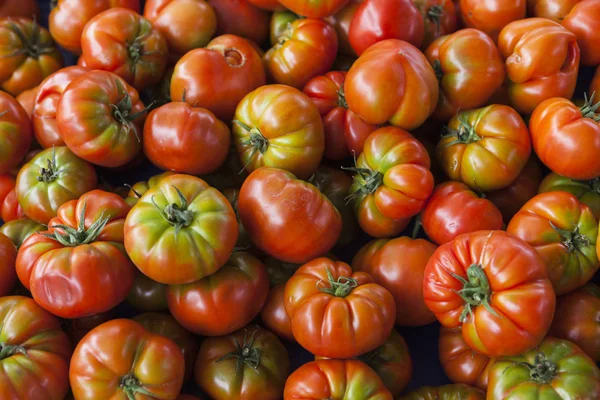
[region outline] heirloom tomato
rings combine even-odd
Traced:
[[[283,10],[274,12],[271,16],[269,24],[269,42],[271,46],[275,46],[278,41],[278,37],[285,31],[289,24],[300,18],[298,15],[288,10]]]
[[[266,83],[264,67],[260,56],[254,47],[249,41],[234,35],[225,35],[216,38],[210,42],[206,48],[192,50],[184,55],[175,65],[170,88],[171,99],[177,101],[184,99],[190,106],[206,108],[227,123],[232,120],[238,105],[247,94]]]
[[[15,17],[40,18],[40,12],[38,2],[35,0],[2,0],[0,3],[0,17]]]
[[[8,295],[12,290],[17,280],[15,266],[17,254],[17,250],[11,239],[0,232],[0,297]]]
[[[350,0],[315,0],[317,1],[309,0],[278,0],[284,7],[303,17],[316,18],[324,18],[333,15],[344,7]]]
[[[600,361],[600,323],[600,288],[596,285],[592,283],[588,284],[572,292],[558,298],[556,308],[555,317],[550,329],[549,334],[553,336],[571,341],[577,345],[589,356],[596,362]]]
[[[59,101],[64,91],[71,81],[91,71],[85,67],[71,66],[62,69],[48,76],[40,85],[34,101],[32,121],[35,137],[37,141],[43,148],[47,148],[57,146],[64,146],[66,142],[61,138],[56,116]]]
[[[95,16],[85,26],[81,37],[82,55],[87,68],[109,71],[119,76],[138,90],[159,82],[162,77],[166,67],[168,52],[168,46],[166,40],[157,28],[149,21],[134,11],[123,8],[111,8]]]
[[[285,300],[284,296],[285,290],[285,283],[274,286],[271,287],[266,301],[260,313],[261,319],[264,325],[275,333],[279,337],[288,341],[295,342],[290,319],[285,309]]]
[[[489,191],[501,189],[510,185],[519,175],[528,161],[531,151],[531,141],[527,127],[520,114],[510,107],[503,105],[491,105],[487,107],[460,112],[450,120],[446,133],[438,143],[436,150],[436,156],[444,171],[450,179],[462,182],[476,191]]]
[[[127,301],[135,310],[146,312],[150,312],[167,311],[168,309],[167,296],[166,298],[167,285],[162,284],[152,280],[142,273],[139,270],[136,274],[132,287],[127,297]]]
[[[217,20],[217,35],[223,35],[228,34],[237,35],[248,39],[258,44],[263,44],[267,40],[269,32],[269,13],[255,6],[248,0],[208,0],[208,2],[213,8],[216,14]]]
[[[22,92],[17,96],[15,98],[24,109],[31,121],[33,114],[33,110],[35,99],[37,95],[38,90],[38,86],[34,87],[34,88],[26,90]]]
[[[576,180],[587,180],[594,179],[600,176],[600,127],[600,112],[596,112],[599,105],[593,103],[595,96],[591,96],[581,108],[565,98],[555,98],[549,99],[540,104],[531,116],[529,124],[534,149],[542,162],[557,174]]]
[[[18,201],[15,189],[12,189],[7,195],[1,205],[0,212],[0,220],[5,222],[9,222],[17,219],[25,217],[25,215],[21,206]]]
[[[0,232],[10,238],[17,249],[20,248],[21,244],[31,235],[37,232],[44,231],[46,227],[28,218],[22,218],[6,222],[0,227]]]
[[[73,154],[68,148],[63,146],[46,149],[37,155],[22,167],[17,178],[15,190],[19,202],[26,216],[39,223],[46,224],[56,215],[58,208],[68,201],[75,199],[87,192],[93,190],[97,184],[97,177],[93,166]]]
[[[545,18],[561,23],[566,16],[576,4],[583,0],[527,0],[527,9],[529,17],[538,17]]]
[[[0,147],[0,175],[6,174],[19,164],[31,146],[33,134],[32,133],[31,123],[25,110],[11,95],[0,91],[0,131],[0,142],[3,144]]]
[[[76,400],[123,399],[141,399],[145,398],[166,399],[175,399],[180,392],[183,383],[185,364],[182,351],[173,341],[160,335],[149,332],[139,323],[126,319],[116,319],[98,326],[88,333],[78,344],[71,360],[69,375],[72,390]]]
[[[503,231],[479,231],[462,235],[438,248],[426,266],[423,291],[426,304],[444,327],[454,328],[461,327],[463,336],[468,346],[478,353],[492,357],[519,354],[538,345],[546,334],[553,318],[556,299],[545,263],[537,251],[525,242]]]
[[[460,234],[473,232],[481,230],[498,230],[503,228],[503,218],[501,213],[498,209],[489,199],[479,196],[466,185],[460,182],[450,181],[439,184],[434,190],[420,216],[420,220],[426,234],[432,241],[440,245],[449,242]]]
[[[439,85],[434,71],[423,54],[418,49],[407,42],[395,39],[389,39],[377,43],[366,50],[352,66],[349,71],[344,84],[344,91],[347,103],[350,109],[371,124],[382,124],[388,122],[393,125],[401,128],[410,130],[418,127],[433,113],[438,103]]]
[[[267,85],[261,87],[244,97],[237,108],[232,131],[234,144],[242,164],[247,171],[251,172],[263,166],[283,169],[289,171],[302,179],[308,178],[317,168],[323,156],[325,143],[322,121],[317,106],[304,94],[293,87],[282,85]]]
[[[435,317],[425,304],[423,298],[423,278],[425,267],[429,259],[435,251],[437,246],[423,239],[412,239],[408,237],[401,237],[377,244],[370,242],[363,247],[368,249],[360,253],[367,255],[355,257],[352,264],[353,270],[365,272],[372,276],[376,283],[387,289],[393,295],[396,305],[396,316],[395,323],[399,326],[419,326],[426,325],[435,321]]]
[[[257,7],[267,11],[278,11],[285,10],[285,7],[284,7],[280,4],[278,0],[248,0],[249,2]]]
[[[177,174],[171,171],[167,171],[153,176],[147,181],[142,181],[138,182],[131,186],[126,198],[125,197],[126,202],[132,206],[151,188],[155,186],[164,178],[171,175]]]
[[[326,258],[317,258],[299,268],[286,284],[284,297],[286,312],[290,318],[294,337],[300,345],[317,356],[332,358],[352,358],[373,350],[384,343],[392,331],[396,315],[396,306],[393,297],[387,289],[375,283],[373,278],[365,272],[353,272],[349,265]]]
[[[284,386],[290,370],[290,362],[286,348],[276,336],[268,330],[254,326],[250,326],[226,336],[205,339],[201,345],[196,362],[195,373],[195,381],[213,400],[248,400],[252,399],[269,400],[278,400],[282,398]]]
[[[350,0],[350,2],[343,8],[335,14],[325,19],[336,31],[338,39],[339,54],[347,56],[356,57],[356,53],[352,47],[349,40],[349,31],[352,20],[358,8],[363,1],[364,0]]]
[[[316,105],[322,118],[325,138],[324,157],[331,160],[341,160],[353,155],[358,156],[362,151],[367,138],[378,126],[366,123],[363,119],[349,109],[344,94],[344,84],[347,72],[331,71],[322,76],[318,76],[310,80],[302,90]]]
[[[574,92],[579,68],[580,52],[575,35],[556,22],[542,18],[530,18],[510,23],[504,28],[500,34],[498,41],[499,49],[504,59],[508,80],[508,91],[510,103],[515,109],[524,114],[531,114],[537,106],[545,100],[555,97],[562,97],[571,98]]]
[[[326,196],[311,184],[297,179],[292,173],[280,169],[263,167],[256,170],[246,179],[240,191],[238,203],[238,211],[240,219],[255,245],[262,251],[284,262],[303,263],[325,254],[333,247],[339,238],[342,227],[342,219],[339,212]]]
[[[486,400],[486,394],[482,391],[474,387],[463,384],[451,384],[437,387],[426,386],[419,389],[399,398],[398,400],[453,400],[457,399],[464,400]]]
[[[263,58],[270,81],[291,86],[300,89],[312,78],[325,73],[330,70],[334,63],[338,48],[338,41],[335,29],[327,22],[321,19],[311,18],[300,18],[286,25],[285,29],[276,37],[276,44],[267,51]]]
[[[484,32],[496,42],[502,29],[511,22],[522,19],[526,17],[526,0],[459,0],[459,6],[460,14],[463,22],[467,28],[474,28]]]
[[[133,283],[135,269],[123,248],[123,228],[125,218],[130,208],[119,195],[94,189],[76,200],[72,200],[62,205],[58,210],[58,215],[48,223],[49,231],[28,236],[19,250],[17,261],[17,274],[23,285],[30,290],[36,302],[55,315],[65,318],[78,318],[108,311],[125,300]]]
[[[562,20],[562,25],[577,36],[577,41],[581,51],[581,61],[583,65],[590,66],[597,66],[600,62],[600,38],[597,31],[600,27],[600,2],[596,0],[584,0],[573,6],[568,14]]]
[[[61,329],[59,320],[43,309],[30,298],[18,296],[7,296],[0,298],[0,366],[2,367],[0,375],[0,397],[4,400],[61,400],[65,398],[69,387],[68,377],[69,369],[69,360],[72,350],[68,337]]]
[[[515,398],[520,400],[549,399],[565,399],[594,400],[600,398],[600,370],[592,360],[578,347],[569,341],[548,337],[537,347],[518,356],[498,359],[489,370],[488,399],[502,399]]]
[[[125,247],[131,259],[142,272],[155,281],[165,284],[178,284],[191,283],[216,272],[226,262],[235,246],[238,229],[235,213],[228,201],[220,192],[200,179],[189,175],[178,174],[165,177],[143,195],[129,212],[125,224]]]
[[[349,399],[372,400],[393,400],[393,396],[376,373],[364,362],[357,360],[326,360],[313,361],[303,365],[292,373],[286,382],[283,399],[288,400],[325,399],[340,400]]]
[[[16,184],[16,180],[13,176],[9,174],[0,175],[0,208],[9,194],[9,193],[14,190]]]
[[[15,97],[25,90],[31,89],[38,85],[49,75],[62,67],[63,58],[47,30],[39,25],[33,20],[25,18],[16,18],[0,17],[0,37],[2,41],[0,47],[0,56],[3,60],[0,64],[0,88]]]
[[[505,70],[503,61],[497,46],[487,34],[475,29],[462,29],[452,34],[440,37],[427,48],[425,54],[435,71],[440,83],[440,92],[439,101],[434,115],[438,120],[447,121],[460,110],[476,108],[485,105],[500,88],[505,78]]]
[[[453,1],[445,0],[412,0],[419,11],[424,22],[425,34],[421,47],[425,49],[435,40],[439,37],[455,32],[457,28],[457,12],[456,7]]]

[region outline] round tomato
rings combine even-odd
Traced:
[[[138,271],[135,278],[131,289],[126,300],[131,306],[137,310],[147,312],[155,312],[168,310],[168,306],[166,294],[167,289],[167,285],[162,284],[152,280],[142,273]]]
[[[600,219],[600,178],[596,178],[589,180],[575,180],[553,173],[549,173],[543,180],[539,186],[538,192],[541,193],[556,191],[561,191],[570,193],[576,196],[580,202],[584,204],[590,208],[596,219]]]
[[[581,61],[583,65],[590,66],[595,66],[600,64],[600,39],[597,33],[600,26],[600,2],[595,0],[586,0],[574,5],[562,21],[562,25],[577,36],[577,41],[581,51]]]
[[[556,22],[561,23],[574,6],[583,0],[527,0],[527,9],[529,17],[538,17],[550,19]]]
[[[450,179],[462,182],[477,191],[488,191],[501,189],[507,187],[518,177],[528,160],[531,152],[531,141],[527,127],[520,114],[510,107],[503,105],[491,105],[483,108],[460,112],[452,118],[448,126],[448,131],[438,143],[436,150],[436,156],[444,171]]]
[[[15,266],[17,254],[17,250],[11,239],[0,232],[0,297],[8,295],[12,290],[16,282],[17,278]]]
[[[304,17],[315,18],[324,18],[333,15],[344,7],[350,0],[319,0],[315,1],[311,0],[278,0],[283,6],[297,14]]]
[[[9,222],[17,219],[25,217],[25,215],[21,206],[18,202],[18,200],[15,189],[12,189],[7,195],[1,205],[0,212],[0,219],[5,222]]]
[[[296,14],[288,10],[283,10],[274,12],[271,16],[269,24],[269,42],[271,46],[275,46],[278,42],[278,37],[282,35],[289,25],[300,17]]]
[[[284,296],[285,290],[285,283],[271,287],[266,301],[260,313],[261,319],[265,326],[274,332],[279,337],[288,341],[294,342],[295,341],[292,330],[291,321],[285,309],[285,300]]]
[[[481,31],[474,29],[463,29],[452,34],[441,37],[433,42],[427,49],[425,54],[433,67],[440,82],[440,93],[439,100],[434,116],[445,122],[455,115],[459,110],[472,109],[485,105],[500,88],[505,78],[505,70],[503,61],[497,46],[490,37]]]
[[[175,173],[171,171],[167,171],[153,176],[147,181],[141,181],[131,186],[126,198],[125,197],[126,202],[132,206],[151,188],[155,186],[164,178],[171,175],[174,175]]]
[[[569,399],[592,400],[600,398],[600,368],[578,347],[569,341],[548,337],[539,346],[519,356],[498,359],[490,369],[489,373],[488,398],[499,399],[505,399],[511,397],[524,400],[545,399]]]
[[[238,105],[247,94],[266,83],[264,67],[259,54],[250,42],[240,37],[232,35],[224,35],[212,40],[206,48],[192,50],[184,55],[175,65],[170,88],[171,99],[178,100],[183,99],[193,107],[200,107],[205,108],[212,112],[220,119],[226,122],[231,121]]]
[[[523,241],[503,231],[479,231],[462,235],[438,248],[427,264],[423,283],[424,301],[443,326],[451,328],[462,327],[462,334],[469,347],[481,354],[493,357],[519,354],[536,346],[546,334],[553,318],[556,299],[545,263],[536,250]]]
[[[15,17],[40,18],[40,12],[38,2],[35,0],[2,0],[0,3],[0,17]]]
[[[283,85],[265,85],[245,96],[237,108],[233,125],[233,141],[242,164],[249,173],[263,166],[283,169],[289,171],[302,179],[306,179],[316,170],[322,159],[325,144],[323,126],[318,109],[309,98],[297,89]]]
[[[325,254],[332,248],[339,238],[342,226],[342,218],[335,206],[314,186],[306,182],[296,179],[292,173],[279,169],[262,167],[256,170],[245,181],[240,191],[238,203],[238,212],[242,223],[256,246],[267,254],[285,262],[302,263]]]
[[[34,88],[26,90],[22,92],[15,98],[24,109],[26,111],[29,118],[31,121],[33,114],[33,110],[35,99],[37,95],[38,90],[38,86],[34,87]]]
[[[256,43],[261,44],[267,40],[269,32],[269,13],[255,6],[248,0],[208,0],[208,2],[213,8],[216,14],[217,20],[217,34],[221,35],[228,34],[237,35],[251,40]]]
[[[562,97],[571,98],[575,90],[579,67],[580,52],[575,35],[564,28],[559,23],[543,18],[531,18],[509,23],[500,34],[498,41],[499,49],[505,61],[508,80],[508,92],[511,105],[520,112],[524,114],[531,114],[537,106],[545,100],[555,97]]]
[[[466,185],[459,182],[451,181],[437,185],[421,214],[421,223],[427,236],[435,243],[442,244],[449,242],[461,234],[484,230],[499,230],[503,228],[503,218],[501,213],[495,205],[488,199],[479,196]]]
[[[465,400],[486,400],[486,394],[482,391],[476,388],[463,384],[452,384],[436,387],[425,386],[419,389],[399,398],[399,400],[452,400],[456,399]]]
[[[127,399],[139,398],[174,399],[180,392],[183,383],[185,364],[182,351],[173,341],[160,335],[151,333],[138,323],[127,319],[117,319],[105,323],[93,329],[78,343],[71,360],[69,375],[72,390],[76,400],[97,400],[102,398]]]
[[[26,110],[10,95],[0,91],[0,122],[0,142],[2,142],[0,149],[0,175],[6,174],[19,164],[31,146],[33,136],[30,122]],[[1,18],[0,20],[0,32],[1,30]]]
[[[95,314],[85,317],[73,319],[61,319],[61,325],[69,337],[72,344],[76,345],[94,328],[114,318],[112,311]]]
[[[0,364],[1,368],[0,379],[0,397],[4,400],[56,400],[63,399],[67,394],[69,386],[68,377],[69,365],[72,349],[67,336],[61,329],[59,320],[43,309],[31,299],[19,296],[8,296],[0,298],[0,325],[2,329],[0,333]]]
[[[339,50],[339,54],[354,57],[357,55],[351,45],[349,38],[349,32],[351,23],[356,12],[363,0],[350,0],[350,2],[343,8],[335,14],[325,19],[336,31],[338,39]],[[294,15],[296,14],[290,13]]]
[[[4,223],[0,228],[0,232],[10,238],[13,243],[17,249],[20,248],[21,245],[31,234],[45,230],[45,226],[27,218],[21,218],[8,222]]]
[[[526,0],[459,0],[459,6],[460,14],[464,25],[468,28],[474,28],[484,32],[488,35],[496,42],[501,31],[506,25],[513,21],[520,20],[526,17]]]
[[[236,242],[238,229],[235,213],[228,201],[219,191],[211,187],[201,179],[189,175],[175,174],[164,178],[142,196],[128,214],[125,224],[125,247],[131,259],[142,272],[155,281],[166,284],[178,284],[191,283],[216,272],[227,260],[231,254]]]

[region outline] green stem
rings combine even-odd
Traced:
[[[113,110],[113,118],[123,126],[128,134],[133,130],[134,133],[138,141],[141,141],[136,127],[133,122],[144,114],[152,107],[152,103],[139,112],[132,113],[133,105],[130,96],[126,91],[122,83],[119,79],[115,79],[115,84],[117,87],[119,93],[120,99],[117,104],[109,104]]]
[[[38,59],[41,55],[48,54],[55,52],[56,50],[52,42],[43,43],[41,36],[41,30],[39,25],[35,20],[31,22],[32,26],[31,36],[27,36],[23,30],[18,25],[12,21],[8,21],[8,28],[18,37],[22,44],[22,47],[12,53],[6,55],[3,57],[10,57],[24,55],[36,59]]]
[[[459,114],[459,126],[457,130],[452,129],[448,129],[448,133],[443,137],[456,137],[456,139],[446,144],[445,147],[450,147],[457,144],[469,144],[484,139],[476,133],[474,126],[469,123],[468,118],[465,114]]]
[[[182,228],[188,226],[193,222],[195,214],[193,211],[188,209],[188,202],[184,195],[177,187],[173,186],[177,193],[181,204],[173,203],[167,205],[166,207],[162,208],[158,206],[153,197],[150,199],[158,210],[159,210],[163,218],[169,223],[175,227],[175,235],[177,235]]]
[[[440,21],[443,16],[444,16],[445,12],[443,5],[439,4],[441,5],[435,5],[429,8],[428,12],[427,13],[427,19],[430,21],[435,23],[436,27],[436,36],[439,35],[440,31]]]
[[[344,87],[343,84],[337,92],[338,98],[338,106],[347,109],[348,107],[347,100],[346,102],[345,96]]]
[[[496,312],[491,306],[490,302],[492,293],[489,281],[482,267],[477,264],[472,264],[467,270],[467,279],[456,274],[452,274],[452,276],[463,284],[463,289],[457,292],[461,298],[466,302],[462,313],[460,317],[460,322],[466,322],[473,312],[475,307],[482,305],[491,313],[498,316]]]
[[[44,235],[59,242],[66,247],[74,247],[85,244],[89,244],[96,240],[110,219],[110,216],[104,217],[104,212],[102,212],[99,218],[86,230],[85,225],[86,203],[84,203],[80,216],[79,225],[77,229],[66,225],[53,225],[54,232]]]
[[[0,360],[10,357],[16,354],[21,354],[27,356],[27,353],[24,347],[19,345],[12,345],[0,344]]]
[[[339,277],[336,281],[328,268],[326,268],[326,272],[328,280],[329,287],[320,287],[325,282],[321,281],[317,282],[317,287],[321,292],[333,295],[336,297],[340,297],[342,298],[346,297],[350,294],[352,290],[358,286],[357,280],[353,278],[343,277]]]
[[[131,371],[130,373],[122,377],[120,381],[120,388],[124,391],[126,395],[129,400],[134,400],[137,393],[153,398],[156,395],[143,388],[139,380],[135,376]]]
[[[566,230],[561,229],[555,226],[551,220],[550,223],[551,226],[561,237],[563,245],[566,247],[568,252],[581,251],[581,249],[589,246],[590,244],[589,240],[586,236],[579,233],[579,226],[576,226],[572,231]]]
[[[438,58],[433,63],[432,67],[433,67],[437,79],[441,84],[441,81],[444,75],[444,72],[442,68],[441,63]]]
[[[545,354],[541,352],[535,355],[534,364],[522,363],[529,369],[530,375],[530,379],[537,384],[541,385],[548,384],[553,380],[557,373],[557,368],[556,364],[546,358]]]
[[[51,159],[47,159],[47,166],[40,169],[40,172],[37,178],[38,181],[47,183],[52,182],[56,180],[60,174],[60,168],[57,166],[55,149],[53,146],[53,151]]]
[[[600,122],[600,113],[596,112],[600,106],[600,102],[594,104],[595,92],[594,91],[588,99],[586,92],[584,95],[584,104],[581,108],[581,112],[583,117],[592,119],[597,122]]]
[[[259,364],[260,366],[261,354],[260,349],[254,347],[255,336],[259,329],[255,329],[249,334],[248,330],[245,331],[244,340],[242,344],[239,343],[235,337],[234,340],[236,349],[232,352],[226,354],[217,360],[216,363],[231,359],[236,359],[236,373],[239,377],[243,371],[244,366],[247,366],[257,371]]]

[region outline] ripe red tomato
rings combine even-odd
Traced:
[[[562,97],[571,98],[574,92],[579,68],[580,51],[575,35],[564,28],[559,23],[543,18],[531,18],[513,22],[506,26],[500,34],[498,41],[499,49],[504,59],[508,78],[508,92],[511,105],[520,112],[524,114],[531,114],[537,106],[545,100],[555,97]]]
[[[217,20],[217,35],[231,34],[240,36],[249,39],[258,44],[262,44],[266,42],[269,34],[269,13],[255,6],[248,0],[208,0],[208,2],[213,8],[216,14]]]
[[[168,311],[168,305],[166,295],[167,285],[162,284],[152,280],[138,270],[137,272],[132,287],[127,298],[127,302],[134,308],[139,311],[148,312]]]
[[[26,90],[22,92],[17,96],[15,98],[20,105],[24,108],[28,115],[30,120],[32,119],[34,103],[37,95],[38,90],[38,86],[34,87],[34,88]]]
[[[333,15],[344,7],[350,0],[319,0],[315,1],[309,0],[278,0],[284,7],[301,16],[312,18],[324,18]]]
[[[142,396],[150,398],[174,399],[179,393],[183,383],[185,363],[183,354],[178,345],[166,337],[149,332],[137,322],[126,319],[117,319],[105,323],[95,328],[83,338],[74,351],[70,366],[69,377],[74,397],[79,400],[96,400],[102,398],[131,399]]]
[[[583,0],[527,0],[527,12],[529,17],[538,17],[550,19],[556,22],[561,23],[574,6]]]
[[[0,0],[0,17],[15,17],[38,18],[39,21],[40,13],[39,6],[37,1],[33,0]]]
[[[314,186],[298,179],[291,173],[280,169],[263,167],[256,170],[245,181],[240,191],[238,205],[238,213],[243,224],[255,245],[265,253],[285,262],[303,263],[325,254],[332,248],[339,238],[342,226],[341,214],[326,197]]]
[[[18,198],[15,189],[12,189],[7,195],[4,200],[1,204],[0,213],[0,219],[5,222],[9,222],[17,219],[25,217],[25,215],[21,206],[18,201]]]
[[[295,341],[292,330],[291,321],[285,309],[285,300],[284,296],[285,288],[285,283],[271,287],[266,301],[260,313],[261,319],[265,326],[274,332],[279,337],[288,341],[294,342]]]
[[[15,266],[17,254],[17,250],[11,239],[0,232],[0,297],[8,295],[12,290],[17,280]]]
[[[12,190],[14,190],[16,182],[14,177],[12,175],[7,174],[3,175],[0,175],[0,208],[4,201],[8,195]]]
[[[328,23],[322,19],[310,18],[302,18],[289,23],[283,31],[276,38],[276,44],[267,51],[263,58],[269,78],[273,82],[283,84],[302,89],[311,78],[325,73],[330,70],[333,65],[338,49],[338,41],[335,29]]]
[[[462,327],[462,334],[469,347],[481,354],[492,357],[517,355],[538,345],[547,332],[554,314],[556,298],[544,261],[536,250],[523,241],[503,231],[481,231],[462,235],[438,248],[427,264],[423,283],[425,303],[434,313],[443,326],[451,328]]]
[[[399,400],[428,400],[432,399],[439,400],[451,400],[455,399],[468,400],[486,400],[486,394],[482,391],[476,388],[462,384],[451,384],[435,387],[425,386],[404,396],[399,398]]]
[[[577,36],[577,41],[581,51],[581,61],[583,65],[590,66],[597,66],[600,62],[600,39],[596,33],[600,27],[600,22],[598,18],[600,15],[600,2],[596,0],[586,0],[574,5],[562,21],[562,25]]]
[[[358,56],[349,42],[349,31],[351,23],[356,12],[363,0],[350,0],[350,2],[343,8],[335,14],[325,19],[336,31],[338,39],[339,50],[339,54],[354,57]]]
[[[32,132],[31,125],[26,111],[12,96],[4,92],[0,92],[0,109],[3,111],[0,114],[0,142],[2,142],[2,146],[0,146],[0,175],[6,174],[19,164],[29,149],[32,142]]]
[[[568,192],[576,196],[582,204],[588,206],[597,220],[600,219],[600,178],[596,178],[589,180],[575,180],[553,173],[549,173],[538,186],[539,186],[538,192],[541,193],[556,191]]]
[[[520,20],[526,17],[526,0],[460,0],[459,5],[460,14],[464,25],[468,28],[474,28],[482,31],[491,37],[494,41],[498,41],[499,34],[504,27],[513,21]]]
[[[46,227],[34,221],[27,218],[22,218],[7,222],[0,226],[0,232],[8,237],[18,249],[26,238],[32,234],[46,229]]]
[[[423,54],[415,47],[408,43],[397,39],[389,39],[377,43],[364,52],[349,70],[344,86],[344,91],[349,108],[370,124],[382,124],[388,122],[393,125],[405,129],[410,130],[418,127],[431,115],[437,106],[439,93],[439,85],[434,71]]]
[[[489,199],[480,197],[466,185],[459,182],[451,181],[437,185],[421,214],[421,223],[427,236],[434,242],[440,245],[451,241],[461,234],[484,230],[499,230],[503,228],[503,218],[501,212]]]

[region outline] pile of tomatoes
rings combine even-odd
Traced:
[[[600,400],[600,288],[592,282],[600,266],[600,0],[55,0],[49,13],[34,0],[0,0],[0,391],[1,400],[282,400]],[[448,380],[434,377],[440,368]]]

